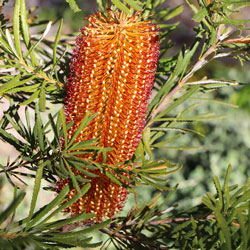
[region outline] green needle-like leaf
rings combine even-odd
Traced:
[[[70,218],[66,219],[59,220],[51,223],[44,224],[43,227],[47,229],[46,230],[53,228],[57,228],[70,224],[78,222],[82,222],[91,218],[95,216],[95,214],[93,213],[85,214],[87,213],[83,212]]]
[[[220,210],[218,206],[215,211],[215,213],[216,219],[223,233],[224,239],[225,237],[226,248],[227,250],[231,250],[232,249],[230,233],[229,228],[227,224],[227,222],[224,217],[220,212]]]
[[[16,0],[15,3],[13,14],[13,30],[14,34],[15,46],[18,56],[20,59],[22,56],[21,44],[20,29],[20,8],[21,0]]]
[[[45,91],[46,81],[44,81],[42,85],[40,90],[39,103],[39,111],[44,112],[46,108],[46,100]]]
[[[28,50],[30,47],[30,38],[29,27],[27,17],[27,12],[26,7],[25,0],[21,0],[20,9],[20,14],[22,29],[23,36],[26,47]],[[33,66],[36,66],[37,64],[37,60],[33,51],[30,53],[31,59]]]
[[[129,10],[125,4],[124,4],[119,0],[111,0],[112,3],[118,8],[127,14],[130,15],[131,13],[130,8]]]
[[[20,104],[20,105],[24,106],[28,105],[34,101],[34,100],[38,98],[40,91],[39,90],[35,92],[30,96],[30,98]]]
[[[71,138],[66,148],[70,147],[73,143],[84,127],[89,123],[92,118],[93,120],[93,115],[90,119],[89,115],[89,111],[88,113],[87,111],[81,123]]]
[[[14,45],[10,32],[7,28],[5,32],[6,33],[6,37],[8,42],[8,44],[12,51],[14,55],[18,58],[19,58],[18,54]]]
[[[39,192],[40,190],[42,177],[43,175],[43,171],[44,167],[40,167],[40,165],[37,170],[35,181],[34,187],[33,190],[32,199],[31,203],[28,217],[28,221],[30,221],[33,215],[35,208],[38,197]],[[30,228],[31,224],[27,222],[25,230],[26,231]]]
[[[141,3],[139,2],[137,2],[133,0],[123,0],[134,9],[138,11],[142,11],[143,10],[142,7],[137,3]]]
[[[216,189],[219,199],[218,203],[220,208],[221,209],[222,209],[224,205],[223,202],[223,197],[221,188],[220,184],[219,179],[217,176],[213,176],[215,177],[213,178]]]
[[[76,194],[73,198],[68,201],[64,203],[59,207],[56,209],[42,221],[38,224],[38,227],[44,227],[45,222],[49,221],[52,218],[57,215],[57,214],[73,204],[74,203],[88,191],[91,185],[89,184],[91,183],[86,183],[81,190],[81,192]],[[69,185],[66,185],[67,189],[66,190],[69,190]],[[57,201],[56,205],[60,204]],[[61,192],[58,194],[61,194],[62,190]],[[68,193],[64,194],[65,195]],[[63,188],[65,189],[65,187]]]
[[[73,183],[74,188],[76,189],[79,194],[81,192],[80,189],[79,185],[77,181],[76,177],[72,171],[71,168],[69,164],[66,160],[66,159],[63,158],[63,160],[68,171],[71,179]]]
[[[102,222],[98,224],[92,226],[88,228],[74,232],[60,233],[62,234],[54,233],[48,233],[48,235],[52,237],[53,240],[62,239],[60,238],[65,239],[70,238],[79,237],[86,234],[102,228],[110,224],[111,220],[109,218],[109,220]],[[45,239],[50,239],[52,238],[45,237]]]
[[[0,216],[0,225],[7,219],[11,216],[11,214],[15,212],[16,208],[17,208],[24,198],[25,197],[25,193],[23,192],[21,192],[13,201],[6,210],[1,213]]]
[[[66,0],[66,2],[68,2],[70,6],[70,7],[75,13],[81,11],[81,10],[76,3],[75,0]]]
[[[52,21],[48,22],[48,23],[43,33],[38,41],[32,45],[28,51],[27,55],[26,56],[30,55],[33,50],[40,44],[42,40],[46,37],[50,30],[52,25]]]
[[[48,215],[49,212],[57,206],[62,203],[65,197],[68,193],[70,190],[69,185],[65,185],[65,186],[61,191],[56,197],[56,198],[33,214],[32,219],[32,221],[30,221],[30,219],[28,217],[13,224],[13,227],[17,227],[25,223],[29,223],[29,225],[30,227],[34,225],[45,216]]]
[[[62,20],[61,18],[60,23],[55,39],[53,49],[53,64],[56,65],[57,59],[56,60],[57,50],[58,44],[60,37],[60,35],[62,30],[63,24],[63,18]]]
[[[67,130],[66,119],[64,114],[64,110],[62,108],[60,111],[60,116],[63,133],[64,139],[64,147],[67,148],[68,144]]]
[[[143,142],[145,150],[145,151],[149,156],[150,159],[152,159],[152,154],[150,140],[150,128],[146,128],[148,129],[144,130],[142,140],[143,138]]]

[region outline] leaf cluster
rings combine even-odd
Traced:
[[[37,171],[31,204],[28,216],[21,220],[14,222],[15,214],[16,210],[24,198],[25,194],[22,192],[17,193],[12,202],[0,215],[0,223],[1,227],[0,232],[0,240],[1,244],[0,249],[25,249],[31,247],[35,249],[54,249],[69,248],[73,246],[77,246],[85,248],[88,247],[96,247],[101,245],[101,242],[95,243],[90,243],[92,238],[88,235],[96,230],[105,226],[110,222],[109,220],[96,225],[79,230],[77,230],[73,227],[67,228],[67,232],[63,232],[63,227],[74,223],[78,224],[82,221],[87,220],[95,215],[93,214],[87,214],[83,212],[73,217],[59,220],[53,219],[55,215],[62,211],[76,201],[80,197],[85,194],[90,186],[89,184],[85,185],[77,194],[74,198],[66,202],[66,197],[70,189],[69,185],[65,186],[58,195],[58,196],[45,206],[34,212],[42,178],[42,174],[43,168],[41,168]],[[10,223],[6,227],[6,219],[11,218]]]
[[[157,195],[148,203],[140,207],[136,210],[132,210],[126,217],[121,217],[113,223],[111,223],[111,228],[100,230],[112,237],[107,241],[104,249],[108,249],[108,245],[111,241],[116,247],[116,249],[209,249],[248,249],[250,245],[250,237],[248,232],[250,225],[249,209],[250,193],[249,179],[245,185],[238,187],[238,185],[229,186],[229,180],[232,168],[229,165],[226,176],[222,187],[217,176],[214,177],[214,183],[216,190],[216,194],[207,193],[202,200],[202,204],[192,208],[176,212],[176,206],[171,206],[166,209],[165,206],[174,191],[168,192],[162,203],[157,202],[161,194]]]

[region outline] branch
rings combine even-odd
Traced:
[[[123,234],[109,230],[109,229],[104,228],[102,229],[98,229],[102,232],[109,235],[111,237],[116,237],[123,241],[126,240],[131,241],[135,243],[142,243],[148,246],[153,248],[155,250],[157,246],[157,249],[163,250],[167,250],[170,249],[162,246],[159,246],[150,241],[150,239],[149,238],[146,242],[145,240],[140,238],[139,236],[135,237],[134,237],[130,235]]]
[[[16,168],[25,167],[27,165],[39,162],[40,161],[44,161],[55,158],[56,157],[60,156],[60,154],[54,154],[48,157],[39,158],[31,161],[27,161],[22,163],[22,164],[15,165],[11,167],[6,170],[2,170],[1,169],[0,174],[5,172],[9,172],[16,169]]]

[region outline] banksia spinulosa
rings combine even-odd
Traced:
[[[114,12],[107,10],[107,16],[97,13],[88,18],[88,24],[81,30],[81,34],[77,38],[71,65],[71,73],[67,85],[65,112],[67,122],[73,121],[73,125],[68,132],[69,140],[80,124],[87,111],[91,114],[97,113],[96,117],[80,133],[75,141],[82,141],[96,138],[99,146],[114,148],[108,152],[104,164],[114,165],[131,159],[141,138],[147,112],[148,102],[152,89],[159,52],[159,32],[156,26],[149,21],[143,21],[140,12],[136,12],[132,17],[118,10]],[[94,173],[99,176],[91,179],[91,187],[87,193],[68,209],[73,215],[85,210],[97,214],[93,221],[100,222],[106,217],[113,217],[122,207],[127,195],[126,189],[116,184],[98,170]],[[61,179],[58,183],[58,191],[69,181]],[[68,196],[70,198],[75,195],[76,190],[72,190]],[[103,162],[101,155],[93,160]],[[79,157],[88,158],[94,157],[86,154]]]

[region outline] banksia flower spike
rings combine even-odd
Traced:
[[[73,53],[70,76],[67,85],[65,103],[66,122],[74,122],[68,133],[69,140],[80,124],[87,111],[91,114],[97,113],[96,117],[80,133],[76,141],[96,139],[99,146],[114,148],[108,152],[104,164],[114,165],[131,159],[141,139],[147,111],[148,103],[151,92],[155,74],[159,52],[159,32],[156,26],[149,21],[143,21],[140,12],[136,12],[132,17],[118,10],[114,11],[107,10],[107,17],[98,12],[88,18],[88,23],[82,30],[76,41],[76,47]],[[91,187],[85,195],[69,208],[69,212],[76,214],[84,210],[88,212],[96,212],[96,217],[92,220],[99,223],[106,217],[112,217],[122,208],[127,195],[127,190],[113,182],[98,170],[94,173],[99,176],[91,179]],[[89,158],[98,162],[104,162],[101,155],[94,159],[92,154],[79,156]],[[69,181],[61,179],[58,183],[59,191]],[[76,191],[72,190],[68,196],[69,199],[74,196]]]

